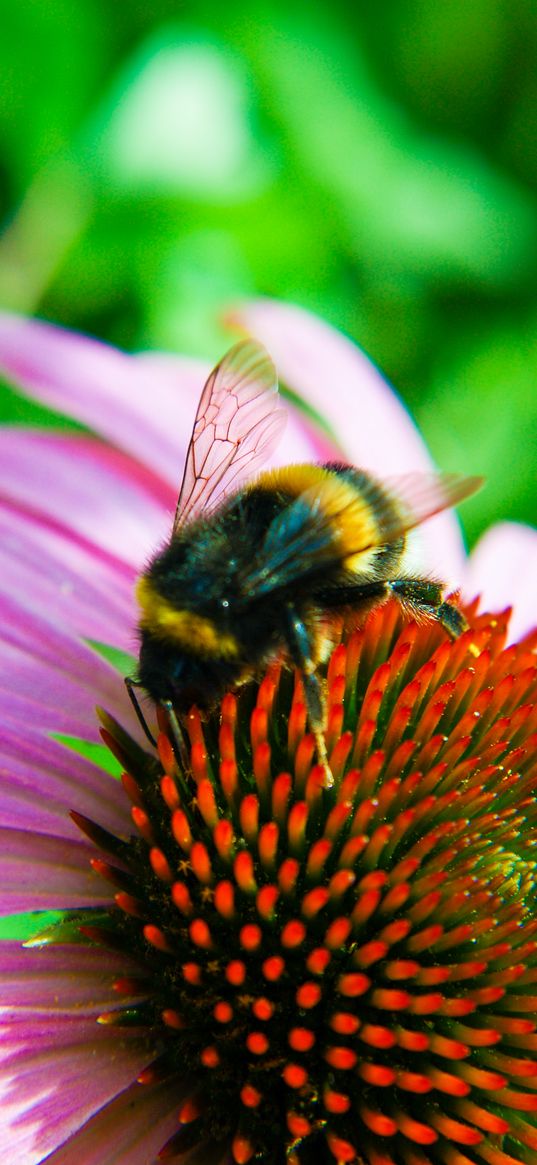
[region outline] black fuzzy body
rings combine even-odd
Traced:
[[[210,650],[199,642],[191,647],[184,635],[181,644],[148,626],[141,625],[138,681],[156,703],[171,701],[178,713],[186,713],[194,703],[201,709],[212,709],[226,692],[257,676],[270,661],[281,658],[305,672],[314,670],[322,657],[336,613],[359,623],[370,608],[394,595],[410,612],[438,618],[452,635],[457,635],[465,622],[453,606],[443,603],[441,584],[397,575],[406,539],[398,533],[367,547],[362,572],[360,550],[365,538],[360,527],[354,533],[343,511],[336,520],[315,503],[316,480],[339,487],[343,478],[375,518],[379,530],[397,531],[397,501],[365,472],[344,465],[332,464],[321,467],[296,467],[263,475],[207,514],[179,528],[168,545],[152,560],[144,576],[155,594],[186,620],[200,618],[213,630]],[[348,547],[354,536],[357,555],[350,569]],[[237,648],[233,654],[218,648],[231,638]],[[341,528],[345,528],[347,551],[342,555]],[[313,484],[303,494],[304,471]]]

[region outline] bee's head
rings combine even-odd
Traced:
[[[140,609],[140,630],[153,640],[174,650],[176,655],[181,653],[207,661],[232,661],[238,653],[237,641],[233,631],[236,618],[238,565],[222,532],[205,523],[190,526],[180,539],[175,539],[157,555],[137,583],[136,594]]]

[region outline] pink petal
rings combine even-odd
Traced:
[[[210,363],[177,356],[154,354],[131,356],[89,338],[43,322],[0,312],[0,369],[14,384],[39,401],[85,423],[97,433],[135,457],[178,491],[187,445],[193,426],[197,404],[210,369]],[[334,456],[334,448],[320,436],[308,435],[298,418],[291,417],[282,444],[284,463]]]
[[[112,556],[120,569],[126,564],[134,571],[140,570],[150,553],[169,535],[175,498],[154,476],[126,456],[90,438],[29,432],[25,429],[0,429],[0,496],[65,530],[73,529],[77,534]]]
[[[122,954],[113,953],[101,948],[80,945],[48,946],[24,948],[19,942],[1,942],[0,947],[0,976],[2,984],[2,1008],[33,1008],[42,1013],[80,1015],[81,1011],[92,1017],[118,1005],[118,996],[113,987],[114,979],[136,971],[137,965]]]
[[[113,645],[126,651],[133,648],[132,628],[136,619],[131,578],[125,578],[125,570],[103,556],[94,548],[81,544],[76,533],[58,530],[33,515],[15,510],[0,501],[0,593],[18,599],[37,614],[42,614],[84,637]]]
[[[47,1154],[56,1150],[90,1118],[131,1086],[148,1059],[148,1050],[139,1033],[123,1030],[119,1038],[117,1029],[97,1024],[93,1014],[76,1017],[61,1015],[51,1016],[30,1009],[12,1017],[6,1037],[12,1050],[0,1066],[1,1075],[9,1081],[3,1095],[0,1116],[0,1147],[7,1161],[28,1165],[42,1161]],[[140,1087],[138,1094],[143,1108],[143,1091]],[[173,1110],[171,1098],[168,1106]]]
[[[72,1165],[77,1160],[83,1165],[153,1165],[161,1146],[178,1130],[177,1108],[186,1091],[175,1086],[172,1090],[168,1084],[151,1089],[134,1084],[98,1112],[68,1142],[47,1158],[46,1165]],[[218,1165],[213,1160],[190,1157],[187,1165]],[[42,1158],[21,1160],[20,1165],[36,1165]]]
[[[49,702],[44,695],[22,695],[12,693],[7,686],[3,688],[0,684],[0,723],[5,724],[11,730],[22,731],[28,724],[42,732],[54,733],[77,738],[91,742],[97,741],[98,733],[95,713],[92,721],[90,708],[84,717],[80,716],[74,708],[58,708],[53,693]],[[49,678],[41,670],[39,675],[42,680]]]
[[[99,702],[119,720],[135,728],[135,717],[121,678],[114,668],[91,649],[49,621],[34,614],[31,610],[4,596],[0,598],[0,723],[17,723],[80,736],[89,740],[100,740],[94,706]]]
[[[94,873],[90,866],[90,859],[95,856],[95,848],[74,836],[79,832],[72,824],[73,840],[61,839],[23,830],[0,828],[0,915],[27,911],[69,909],[111,904],[112,892],[105,882]]]
[[[372,363],[358,347],[323,321],[301,308],[266,299],[246,303],[235,310],[228,318],[264,343],[271,354],[283,382],[295,390],[327,420],[335,434],[346,461],[371,470],[382,477],[419,470],[431,471],[432,462],[418,431],[402,403]],[[420,532],[421,566],[455,584],[462,578],[464,555],[458,524],[452,514],[444,513],[427,522]]]
[[[192,430],[196,406],[210,366],[199,361],[177,357],[161,377],[157,366],[151,369],[137,358],[89,338],[47,323],[0,312],[0,369],[8,379],[35,399],[82,422],[132,455],[177,490],[180,480],[186,444]]]
[[[131,826],[126,797],[119,781],[112,779],[110,775],[49,737],[25,730],[10,729],[4,724],[0,733],[0,825],[39,832],[72,839],[73,829],[68,813],[71,808],[96,821],[111,832],[119,833],[130,832]]]
[[[494,526],[483,535],[470,556],[464,590],[468,600],[480,593],[482,610],[499,611],[508,606],[513,606],[513,615],[510,627],[510,641],[517,640],[537,625],[537,613],[535,599],[537,571],[537,531],[522,524],[503,522]]]

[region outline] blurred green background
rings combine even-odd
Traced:
[[[535,455],[537,432],[537,5],[531,0],[384,0],[383,4],[276,0],[198,2],[79,0],[0,0],[0,209],[4,230],[0,243],[0,304],[92,333],[130,349],[153,346],[215,357],[224,343],[218,315],[230,301],[263,293],[311,308],[359,342],[406,398],[442,468],[484,473],[490,484],[465,511],[469,541],[498,517],[535,521]],[[34,414],[5,392],[3,412],[22,420]]]

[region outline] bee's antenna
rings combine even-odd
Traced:
[[[139,682],[131,677],[125,677],[125,686],[139,722],[143,730],[145,735],[151,744],[156,747],[157,743],[148,726],[134,689],[142,686]]]

